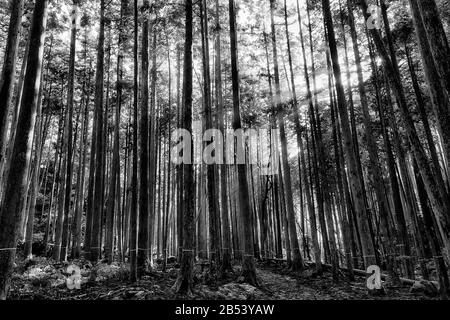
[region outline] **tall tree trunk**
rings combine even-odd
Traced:
[[[53,178],[52,182],[49,203],[49,209],[46,223],[46,227],[44,237],[44,243],[47,250],[48,246],[48,241],[51,241],[52,235],[52,223],[53,219],[52,216],[53,208],[54,196],[57,192],[57,183],[59,179],[61,163],[61,160],[60,147],[62,143],[62,129],[64,125],[63,116],[61,115],[59,120],[58,129],[57,140],[55,148],[55,156],[53,164]]]
[[[321,232],[322,243],[324,250],[325,261],[329,263],[330,257],[330,249],[328,237],[328,232],[326,224],[324,205],[324,198],[323,181],[324,171],[319,169],[325,168],[325,156],[322,135],[321,121],[317,96],[316,73],[314,54],[314,46],[312,33],[312,21],[310,17],[309,1],[306,2],[307,8],[311,62],[311,71],[314,95],[314,101],[311,94],[311,90],[304,46],[304,41],[302,47],[302,52],[304,59],[304,74],[307,90],[309,112],[309,116],[311,131],[311,143],[313,150],[312,155],[314,159],[312,162],[313,164],[313,171],[314,181],[313,179],[316,189],[316,194],[318,210],[318,215]]]
[[[193,188],[194,184],[193,157],[189,154],[190,163],[183,163],[183,201],[184,205],[183,226],[183,248],[179,275],[175,287],[175,290],[192,295],[193,279],[195,236],[195,224],[194,220],[195,212],[194,192],[195,188]],[[189,132],[192,138],[192,74],[193,66],[192,55],[193,33],[193,15],[192,0],[185,0],[185,40],[183,88],[183,128]],[[192,140],[189,142],[192,144]]]
[[[251,223],[251,213],[247,179],[246,172],[246,164],[237,164],[238,185],[240,214],[242,216],[242,220],[244,231],[244,253],[242,270],[245,281],[252,285],[257,285],[256,272],[254,261],[253,238],[253,229]],[[233,118],[232,127],[235,132],[242,128],[240,110],[239,79],[237,37],[236,22],[235,5],[234,0],[229,0],[230,35],[231,51],[231,66],[233,101]]]
[[[138,101],[138,39],[139,36],[138,31],[139,20],[138,22],[138,0],[134,0],[134,46],[133,50],[134,60],[134,74],[133,97],[133,134],[132,138],[133,154],[132,166],[131,183],[130,224],[129,248],[130,254],[130,282],[136,282],[137,278],[137,237],[138,209],[137,205],[138,197],[137,183],[138,161]]]
[[[87,200],[86,221],[84,242],[83,249],[86,260],[91,260],[91,252],[92,230],[94,211],[94,190],[95,172],[96,150],[96,134],[98,123],[97,118],[98,114],[94,108],[93,113],[93,119],[92,124],[90,152],[89,167],[89,174],[87,196]]]
[[[4,159],[4,154],[6,147],[6,141],[7,123],[8,115],[12,98],[14,79],[16,71],[17,54],[20,40],[20,34],[23,11],[24,1],[22,0],[17,0],[13,1],[10,1],[11,8],[11,14],[9,23],[8,36],[6,42],[5,53],[0,81],[0,159],[0,166]]]
[[[300,151],[301,145],[301,130],[299,114],[298,110],[298,106],[296,90],[295,85],[295,79],[293,65],[291,51],[290,38],[289,33],[288,22],[287,5],[285,0],[284,3],[285,28],[287,47],[288,59],[290,74],[290,79],[292,90],[292,97],[294,105],[294,121],[297,139],[297,147]],[[297,157],[298,162],[298,166],[300,191],[300,197],[302,200],[302,193],[301,184],[302,176],[301,163],[300,154]],[[304,264],[301,262],[295,261],[296,250],[295,246],[293,247],[294,253],[294,263],[299,263]],[[294,229],[296,225],[295,220],[295,213],[292,221],[290,222],[294,224]],[[301,202],[300,208],[301,212],[301,216],[303,216],[303,206]],[[300,261],[301,259],[300,248],[297,253],[300,254]],[[298,239],[295,239],[295,242],[298,246]],[[297,268],[297,265],[292,267]]]
[[[149,119],[149,90],[148,86],[149,66],[148,44],[149,42],[149,23],[150,5],[148,0],[144,0],[142,9],[143,18],[142,45],[141,51],[142,53],[141,80],[141,103],[139,131],[140,135],[139,144],[139,158],[140,162],[139,169],[139,222],[138,245],[137,265],[138,269],[138,277],[144,275],[146,259],[148,255],[148,219],[149,215],[148,204],[148,156],[148,141]]]
[[[95,91],[95,110],[97,114],[96,151],[95,171],[94,192],[94,203],[93,218],[92,233],[93,237],[91,243],[91,261],[97,261],[101,256],[101,232],[103,205],[103,197],[104,155],[105,150],[103,138],[104,120],[103,98],[104,90],[104,58],[105,26],[105,0],[100,0],[100,26],[97,53],[97,63]]]
[[[34,221],[35,213],[36,199],[36,195],[38,192],[38,181],[40,172],[42,152],[42,145],[41,140],[46,140],[43,138],[44,128],[44,123],[42,115],[42,101],[43,79],[43,74],[41,74],[40,88],[39,92],[39,96],[37,108],[37,115],[36,117],[34,145],[35,145],[34,160],[32,173],[30,185],[30,192],[28,209],[27,211],[28,215],[28,219],[26,229],[25,243],[24,252],[26,257],[30,259],[32,258],[33,232]]]
[[[338,136],[337,132],[339,129],[335,112],[336,106],[333,99],[331,77],[331,69],[329,72],[330,103],[332,127],[333,129],[333,145],[335,156],[337,185],[338,193],[337,200],[340,211],[344,244],[344,248],[347,267],[349,272],[348,276],[350,281],[354,281],[354,276],[353,265],[351,257],[352,255],[351,248],[352,244],[351,239],[351,220],[349,218],[351,213],[351,209],[347,201],[344,189],[346,186],[343,179],[346,179],[342,162],[343,156],[340,151],[338,143]]]
[[[227,174],[228,168],[226,164],[226,150],[224,149],[222,154],[223,156],[223,164],[220,168],[220,189],[222,229],[222,241],[223,245],[222,250],[222,258],[221,271],[224,276],[227,271],[232,271],[231,260],[231,246],[230,223],[229,218],[228,203],[227,199],[228,195],[227,180]],[[215,98],[218,123],[218,129],[221,131],[224,142],[226,133],[224,124],[226,115],[224,112],[222,86],[222,66],[221,43],[221,31],[219,5],[219,0],[215,0],[215,5]]]
[[[436,223],[434,221],[432,214],[428,205],[428,198],[425,189],[423,181],[421,177],[418,168],[417,163],[413,158],[413,165],[416,181],[418,193],[422,207],[423,216],[425,229],[427,230],[427,236],[429,237],[431,249],[433,256],[438,277],[439,284],[439,288],[442,298],[447,299],[447,295],[449,294],[450,285],[449,281],[447,268],[446,268],[444,259],[442,256],[441,246],[437,237],[438,231],[435,227]]]
[[[114,250],[114,217],[116,216],[119,220],[115,222],[120,225],[120,214],[115,215],[116,209],[120,208],[120,198],[116,195],[120,195],[118,188],[121,184],[117,182],[120,178],[119,130],[120,126],[120,116],[123,96],[122,92],[123,72],[124,44],[125,40],[125,24],[124,20],[127,16],[128,4],[129,6],[128,0],[122,0],[121,2],[119,32],[117,66],[117,78],[116,85],[117,99],[115,109],[114,143],[113,150],[113,155],[111,172],[109,186],[109,198],[106,216],[105,257],[110,264],[113,260]],[[119,235],[118,239],[118,243],[122,243]],[[119,226],[116,230],[120,230]]]
[[[25,74],[27,66],[27,58],[22,59],[21,71],[18,85],[16,91],[17,91],[14,100],[14,107],[10,127],[10,134],[9,134],[7,146],[5,146],[6,150],[4,150],[3,162],[0,162],[0,173],[5,181],[8,174],[9,168],[11,161],[11,156],[13,144],[15,137],[17,125],[18,117],[20,110],[21,101],[23,93],[23,87]],[[24,57],[28,56],[30,44],[30,37],[28,37],[24,53]],[[51,45],[53,45],[53,36],[51,36]],[[4,184],[1,191],[4,189]],[[6,144],[6,140],[4,143]]]
[[[435,173],[437,179],[440,186],[445,186],[444,180],[442,174],[438,156],[431,130],[428,120],[428,116],[425,108],[426,106],[421,90],[417,76],[413,60],[412,59],[410,50],[405,43],[405,52],[411,77],[412,86],[417,100],[417,108],[419,112],[422,122],[427,141],[430,154],[432,160]]]
[[[443,143],[444,157],[449,164],[450,159],[450,118],[449,97],[442,85],[438,72],[437,65],[445,64],[445,59],[442,61],[437,60],[437,63],[433,58],[433,54],[428,43],[431,43],[428,38],[420,13],[419,3],[415,0],[409,0],[411,8],[416,35],[420,50],[424,66],[424,72],[429,91],[435,117],[437,121],[437,127]]]
[[[357,218],[358,226],[361,233],[361,238],[364,262],[366,267],[375,264],[375,252],[374,245],[370,237],[368,213],[364,203],[363,194],[364,190],[361,184],[361,179],[358,175],[357,162],[354,149],[348,118],[347,105],[341,77],[341,71],[338,58],[338,54],[331,13],[330,4],[330,0],[322,0],[322,6],[326,27],[335,83],[336,88],[338,109],[340,116],[342,133],[344,141],[345,158],[349,171],[350,181]]]
[[[320,256],[321,256],[319,244],[318,239],[318,232],[315,213],[314,205],[309,186],[313,184],[312,179],[309,184],[305,183],[305,190],[307,203],[308,207],[308,211],[310,223],[312,242],[316,266],[316,271],[320,274],[322,271],[322,266]],[[306,58],[306,53],[303,34],[302,21],[300,12],[299,1],[297,1],[297,14],[299,26],[300,41],[302,50],[303,63],[304,69],[304,76],[306,84],[307,96],[310,113],[313,112],[313,99],[312,95],[307,63]],[[302,164],[303,170],[306,174],[306,162],[304,158],[303,143],[300,138],[300,150],[302,158]],[[315,131],[315,122],[313,114],[311,118],[311,131],[313,135]],[[304,178],[306,183],[308,181],[306,176]],[[324,207],[319,204],[322,208]]]
[[[183,233],[183,179],[182,177],[183,173],[183,169],[181,165],[176,166],[177,174],[177,232],[177,242],[178,246],[177,259],[178,262],[181,262],[182,253]],[[183,122],[182,119],[181,91],[181,55],[182,51],[180,42],[177,45],[177,110],[177,123],[178,127],[181,127]]]
[[[420,11],[428,37],[428,41],[434,60],[442,81],[442,85],[446,90],[448,95],[450,95],[450,49],[448,41],[441,19],[437,5],[435,0],[422,0],[416,1],[420,7]]]
[[[65,130],[66,150],[67,155],[66,176],[65,185],[64,208],[64,218],[62,234],[62,243],[60,259],[66,260],[68,251],[69,235],[69,214],[71,202],[72,184],[72,171],[73,173],[72,156],[73,152],[72,139],[73,124],[72,123],[74,103],[74,93],[75,71],[75,61],[77,28],[76,24],[78,7],[78,0],[73,0],[72,17],[71,41],[70,48],[69,68],[68,89],[67,103],[68,113],[68,117]]]
[[[62,133],[61,150],[61,166],[59,178],[58,197],[56,206],[57,206],[56,220],[55,231],[54,230],[55,241],[52,255],[54,260],[59,261],[60,259],[62,239],[63,228],[64,218],[64,204],[66,180],[67,168],[67,162],[69,161],[67,157],[67,122],[69,121],[68,114],[68,108],[66,107],[63,112],[64,121],[64,125]]]
[[[358,78],[358,87],[362,110],[363,111],[364,135],[367,144],[367,148],[369,155],[370,166],[368,168],[370,178],[376,194],[379,215],[381,220],[381,227],[384,242],[387,247],[387,264],[392,280],[398,281],[395,269],[395,250],[394,243],[401,244],[402,252],[399,253],[403,256],[406,255],[405,248],[410,253],[405,224],[402,211],[396,212],[399,226],[398,235],[394,228],[394,235],[390,229],[389,222],[390,211],[382,174],[380,160],[378,155],[378,151],[374,136],[369,110],[365,88],[361,64],[361,59],[353,19],[353,13],[351,13],[350,23],[352,24],[351,29],[352,39]],[[347,79],[350,93],[352,89],[350,86],[350,75],[347,55],[346,53]]]
[[[0,300],[5,300],[8,292],[17,245],[20,217],[20,204],[25,193],[27,173],[30,160],[30,154],[34,131],[38,99],[38,93],[41,76],[42,61],[44,49],[45,34],[47,18],[47,0],[36,0],[30,32],[30,50],[27,58],[27,72],[24,80],[23,97],[22,104],[20,110],[16,132],[16,137],[12,151],[12,160],[5,186],[0,217],[0,246],[3,250],[0,253]]]
[[[281,110],[281,93],[277,57],[276,38],[274,20],[274,8],[275,0],[270,0],[270,1],[272,36],[273,54],[274,65],[275,85],[275,104],[280,132],[281,152],[282,150],[281,158],[282,162],[283,178],[285,194],[287,215],[289,228],[290,242],[292,253],[292,270],[297,271],[303,269],[303,260],[300,251],[296,228],[294,206],[293,201],[290,169],[288,161],[287,142],[283,110]]]
[[[220,243],[218,225],[218,210],[217,195],[215,194],[216,188],[215,189],[216,181],[215,172],[213,163],[206,163],[207,179],[207,195],[209,219],[209,256],[211,272],[213,276],[216,271],[216,265],[219,260],[218,250]],[[200,10],[200,17],[202,40],[202,51],[203,73],[204,106],[203,112],[205,119],[205,129],[209,130],[213,129],[212,116],[212,110],[210,80],[209,52],[208,23],[206,1],[203,0],[199,2]],[[204,141],[204,149],[208,144]],[[215,145],[218,142],[214,141]]]
[[[150,215],[148,231],[149,231],[149,240],[148,247],[151,255],[152,254],[152,250],[155,222],[155,215],[156,173],[157,146],[156,142],[159,140],[155,139],[157,129],[156,122],[156,95],[157,73],[157,35],[155,22],[151,21],[152,39],[152,50],[151,48],[152,56],[151,81],[150,86],[150,107],[149,140],[150,153],[149,160],[149,201]],[[153,265],[153,259],[150,257],[150,269]]]
[[[378,52],[382,58],[387,77],[397,100],[404,123],[406,132],[415,158],[416,158],[420,171],[426,187],[427,193],[432,204],[433,210],[439,225],[440,231],[444,240],[446,250],[450,255],[450,219],[449,215],[450,209],[449,199],[445,197],[437,186],[435,177],[430,167],[422,145],[418,137],[413,120],[409,111],[404,92],[401,84],[401,80],[398,72],[395,72],[394,66],[383,43],[378,30],[372,29],[370,32],[377,48]],[[360,5],[366,20],[368,19],[368,8],[366,0],[361,0]]]
[[[86,168],[87,148],[89,118],[88,116],[89,96],[86,96],[84,103],[84,111],[82,129],[81,129],[79,157],[79,165],[77,177],[77,191],[75,201],[75,205],[72,232],[73,239],[72,242],[72,257],[76,259],[81,255],[81,242],[82,220],[82,216],[84,207],[85,183]],[[87,95],[86,89],[81,91]],[[88,86],[90,85],[90,77],[89,75]]]

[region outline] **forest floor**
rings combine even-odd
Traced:
[[[16,300],[148,300],[171,299],[225,300],[355,300],[393,299],[397,300],[438,299],[420,290],[411,290],[411,286],[405,286],[393,288],[386,288],[385,294],[375,296],[368,293],[365,278],[360,276],[356,277],[355,281],[349,282],[343,273],[339,282],[334,282],[330,272],[326,271],[321,275],[316,275],[311,268],[300,274],[289,271],[284,263],[274,262],[257,262],[257,278],[260,286],[256,287],[245,284],[240,276],[240,266],[235,266],[225,279],[212,280],[205,264],[196,264],[195,269],[193,298],[176,294],[172,288],[177,278],[178,270],[175,264],[169,264],[165,272],[161,271],[161,265],[156,265],[153,270],[136,283],[132,284],[128,281],[128,266],[124,264],[111,264],[99,263],[94,266],[86,261],[78,260],[70,262],[80,267],[81,271],[81,289],[69,290],[66,284],[68,263],[59,263],[43,258],[36,258],[31,261],[23,260],[17,263],[13,276],[9,299]]]

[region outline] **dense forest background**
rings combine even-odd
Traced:
[[[143,0],[0,0],[0,200],[0,299],[6,299],[18,263],[28,263],[39,256],[52,263],[63,261],[116,264],[124,267],[131,283],[174,264],[177,271],[173,291],[192,294],[197,265],[208,270],[208,282],[222,281],[238,270],[243,282],[260,287],[255,264],[270,262],[285,264],[290,272],[310,277],[329,272],[333,281],[353,280],[370,266],[379,265],[387,285],[412,284],[417,280],[434,283],[442,299],[449,293],[450,239],[450,48],[448,42],[450,22],[450,2],[445,0],[243,0],[153,1]],[[192,134],[194,121],[201,121],[203,130],[215,129],[224,134],[229,129],[274,129],[269,152],[278,154],[275,174],[264,175],[262,165],[249,162],[250,148],[262,149],[261,145],[236,139],[236,149],[243,148],[247,161],[235,164],[174,164],[172,150],[181,140],[173,133],[181,128]],[[230,148],[218,153],[217,136],[203,143],[203,147],[215,146],[214,156],[226,158]]]

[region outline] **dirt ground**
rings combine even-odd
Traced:
[[[259,287],[254,287],[242,282],[239,266],[235,266],[233,272],[228,274],[226,278],[213,281],[207,269],[200,264],[196,264],[194,280],[195,285],[192,297],[177,295],[172,288],[176,280],[178,271],[175,265],[168,265],[165,272],[161,271],[161,266],[157,265],[139,281],[133,284],[128,281],[128,266],[124,264],[111,264],[99,263],[93,266],[89,262],[78,260],[70,263],[80,267],[81,273],[81,289],[68,290],[66,279],[70,276],[67,272],[68,263],[55,263],[42,257],[32,261],[23,261],[17,264],[12,282],[9,299],[14,300],[153,300],[163,299],[226,300],[367,300],[391,299],[398,300],[437,299],[437,297],[418,290],[411,292],[410,286],[405,286],[393,288],[385,288],[385,294],[375,296],[369,293],[366,287],[364,277],[357,277],[354,282],[349,282],[343,273],[338,283],[333,281],[330,273],[326,271],[321,275],[315,275],[311,268],[300,274],[291,273],[284,264],[280,263],[261,262],[257,264],[257,276]]]

